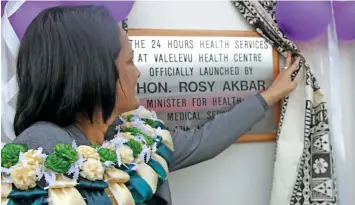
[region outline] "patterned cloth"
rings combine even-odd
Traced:
[[[275,11],[276,1],[251,1],[245,0],[241,1],[233,1],[234,5],[245,18],[256,30],[262,36],[275,48],[277,49],[282,56],[286,57],[288,51],[292,51],[294,55],[301,55],[300,69],[293,74],[292,78],[299,84],[295,91],[283,101],[277,140],[277,145],[275,157],[274,174],[270,205],[338,205],[334,164],[332,153],[327,111],[327,105],[325,101],[325,97],[319,86],[318,82],[312,73],[310,68],[306,61],[294,43],[287,38],[279,29],[275,17]]]

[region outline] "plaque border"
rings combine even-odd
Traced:
[[[251,31],[245,30],[247,31],[231,30],[209,30],[177,29],[156,29],[134,28],[128,28],[128,36],[181,36],[188,37],[186,36],[197,37],[199,36],[204,37],[255,37],[264,38],[260,34],[255,31]],[[236,142],[240,143],[253,142],[272,141],[276,141],[277,131],[279,124],[281,112],[281,102],[278,102],[275,106],[275,129],[274,133],[247,134],[245,134],[239,138]],[[278,51],[274,48],[272,48],[273,61],[274,73],[274,80],[279,72],[279,56]]]

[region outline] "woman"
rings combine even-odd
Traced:
[[[101,145],[105,140],[105,134],[108,128],[119,115],[139,107],[139,103],[135,89],[140,73],[133,61],[133,51],[126,34],[104,8],[98,7],[80,6],[82,7],[56,7],[45,10],[36,17],[27,30],[22,40],[18,57],[17,70],[19,89],[17,107],[14,123],[14,129],[17,136],[14,143],[23,144],[32,150],[42,146],[44,153],[50,153],[55,145],[59,143],[72,144],[74,139],[78,145]],[[183,131],[179,130],[173,133],[174,152],[168,168],[170,172],[190,166],[215,157],[233,143],[264,116],[267,109],[295,89],[296,83],[291,80],[291,74],[298,68],[299,58],[292,63],[290,53],[285,68],[278,76],[268,90],[247,98],[228,113],[217,116],[199,130]],[[168,181],[165,181],[157,190],[152,198],[141,203],[149,205],[165,205],[172,204],[170,194]]]

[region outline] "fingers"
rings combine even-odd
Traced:
[[[288,52],[285,63],[285,67],[286,69],[290,67],[291,66],[292,58],[291,52]]]
[[[292,73],[298,69],[298,64],[299,66],[300,60],[301,58],[298,56],[290,67],[289,70],[290,73]]]
[[[285,75],[292,75],[292,73],[298,69],[298,66],[300,62],[301,57],[300,59],[300,57],[296,57],[295,61],[285,70],[283,71],[287,74]]]

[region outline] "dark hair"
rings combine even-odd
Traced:
[[[17,73],[19,89],[14,124],[14,129],[16,136],[36,122],[41,121],[48,121],[61,126],[66,126],[74,123],[78,113],[86,114],[92,121],[95,110],[101,108],[104,122],[111,116],[115,105],[116,97],[116,83],[118,79],[118,74],[115,64],[120,48],[118,24],[104,7],[92,6],[77,6],[75,7],[55,7],[44,10],[31,22],[23,37],[19,50],[17,65]]]

